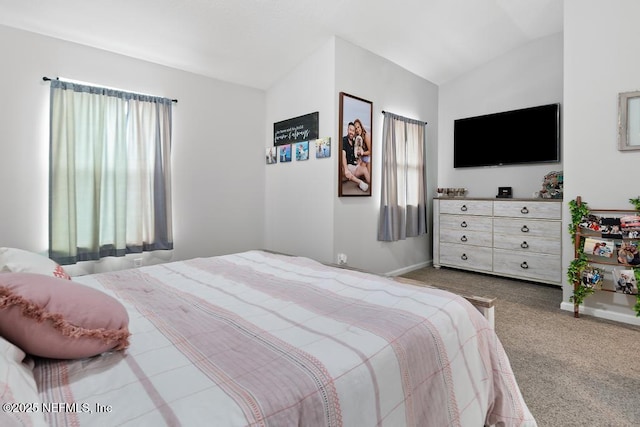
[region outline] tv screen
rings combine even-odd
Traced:
[[[458,119],[454,121],[454,168],[554,162],[560,162],[560,104],[545,105],[473,117]]]

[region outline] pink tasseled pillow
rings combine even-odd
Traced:
[[[0,335],[20,348],[26,353],[47,358],[70,359],[89,357],[111,350],[122,350],[128,346],[128,315],[123,305],[116,299],[100,291],[69,280],[33,273],[1,273],[0,278]]]

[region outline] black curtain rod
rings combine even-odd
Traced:
[[[42,79],[44,81],[49,81],[54,80],[46,76],[43,76]],[[174,103],[178,103],[178,101],[179,100],[175,99],[170,100]],[[55,80],[59,80],[58,76],[57,78],[56,76]]]
[[[403,116],[401,116],[397,114],[389,112],[391,114],[395,115],[395,116],[403,118],[409,120],[413,120],[413,121],[422,123],[425,125],[429,124],[427,122],[415,119],[408,118]],[[382,114],[386,114],[387,112],[383,110],[382,109]]]

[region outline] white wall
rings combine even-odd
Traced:
[[[11,246],[44,253],[48,247],[48,136],[49,84],[42,81],[42,77],[65,77],[128,90],[179,99],[173,110],[173,173],[174,259],[185,259],[197,256],[216,255],[261,247],[264,234],[264,160],[265,94],[261,91],[227,83],[91,48],[7,27],[0,25],[0,75],[3,81],[0,108],[0,198],[0,246]]]
[[[337,197],[336,171],[332,183],[334,190],[334,255],[341,252],[347,254],[349,265],[380,273],[397,273],[426,265],[432,260],[431,227],[429,234],[397,242],[377,242],[377,232],[380,200],[381,166],[381,147],[383,116],[381,112],[386,111],[427,122],[427,166],[428,170],[427,185],[430,217],[432,198],[435,192],[436,156],[436,148],[438,137],[438,86],[407,71],[393,63],[336,37],[335,61],[336,67],[334,105],[338,105],[340,91],[373,102],[372,161],[372,197]],[[334,138],[338,138],[338,115],[334,114]]]
[[[510,52],[452,81],[440,86],[439,102],[438,187],[467,187],[469,197],[495,197],[500,186],[513,187],[513,197],[528,198],[541,189],[544,175],[551,171],[562,170],[562,163],[553,163],[491,167],[453,168],[453,120],[462,118],[552,103],[562,103],[563,91],[563,37],[561,33],[537,40]],[[513,141],[517,145],[517,136]]]
[[[640,27],[637,23],[637,18],[640,14],[640,3],[636,0],[619,0],[604,2],[596,0],[565,0],[565,23],[564,40],[565,48],[564,103],[564,137],[565,203],[579,196],[593,208],[633,209],[627,199],[639,196],[640,160],[640,151],[621,152],[617,150],[617,97],[619,92],[640,90],[640,58],[637,45],[640,38]],[[632,309],[636,297],[606,292],[600,292],[587,298],[584,305],[586,313],[631,323],[640,324]],[[563,264],[566,268],[573,257],[572,244],[566,232],[563,243]],[[563,308],[573,311],[573,306],[567,302],[572,293],[572,287],[565,279]],[[566,230],[570,222],[569,207],[565,204],[564,219]],[[594,171],[607,171],[604,177]]]
[[[437,139],[437,90],[436,86],[379,57],[339,39],[329,41],[265,94],[261,91],[215,80],[96,49],[0,25],[0,52],[4,60],[0,73],[5,81],[0,117],[1,138],[0,177],[5,184],[0,189],[4,209],[0,213],[0,246],[11,246],[44,253],[48,246],[48,84],[41,80],[42,76],[71,78],[107,86],[179,99],[174,109],[173,150],[174,260],[221,254],[263,247],[312,257],[326,262],[334,261],[337,251],[349,255],[349,265],[382,273],[397,272],[425,265],[431,258],[430,235],[395,243],[376,242],[380,177],[379,157],[373,159],[374,197],[337,198],[337,118],[338,91],[344,91],[374,102],[374,151],[379,156],[383,109],[428,122],[428,155],[431,160],[429,182],[435,182],[435,147]],[[282,165],[265,165],[264,151],[271,143],[274,122],[319,110],[320,136],[331,136],[334,150],[330,159],[314,159]],[[433,183],[428,192],[433,195]]]
[[[273,123],[318,111],[320,137],[331,137],[332,149],[331,158],[316,159],[311,145],[309,161],[296,161],[294,155],[291,162],[267,165],[265,173],[266,198],[265,225],[265,247],[271,250],[308,257],[324,262],[331,262],[333,258],[333,238],[336,168],[335,157],[337,148],[335,130],[336,105],[334,101],[334,42],[332,38],[267,91],[264,148],[273,146]]]
[[[437,87],[380,57],[338,38],[333,38],[320,48],[267,92],[267,117],[265,146],[272,145],[273,123],[319,110],[320,136],[332,137],[332,155],[330,159],[311,159],[307,161],[266,166],[266,207],[265,242],[268,249],[311,257],[324,262],[336,262],[337,253],[345,253],[348,258],[348,265],[379,273],[394,273],[426,265],[431,259],[431,234],[394,243],[377,242],[377,226],[379,205],[382,110],[388,111],[429,122],[428,130],[430,169],[429,183],[435,182],[435,149],[437,138]],[[338,132],[338,104],[340,91],[366,99],[373,102],[373,197],[337,197],[338,156],[341,144]]]

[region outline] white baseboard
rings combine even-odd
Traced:
[[[398,276],[416,270],[427,267],[433,265],[433,263],[431,259],[430,261],[428,261],[406,267],[400,269],[385,273],[384,275],[393,277],[394,276]]]
[[[613,312],[606,310],[588,307],[580,306],[579,309],[579,313],[605,319],[628,324],[640,326],[640,318],[635,316],[635,313],[626,314]],[[574,312],[574,303],[563,301],[560,307],[563,310]]]

